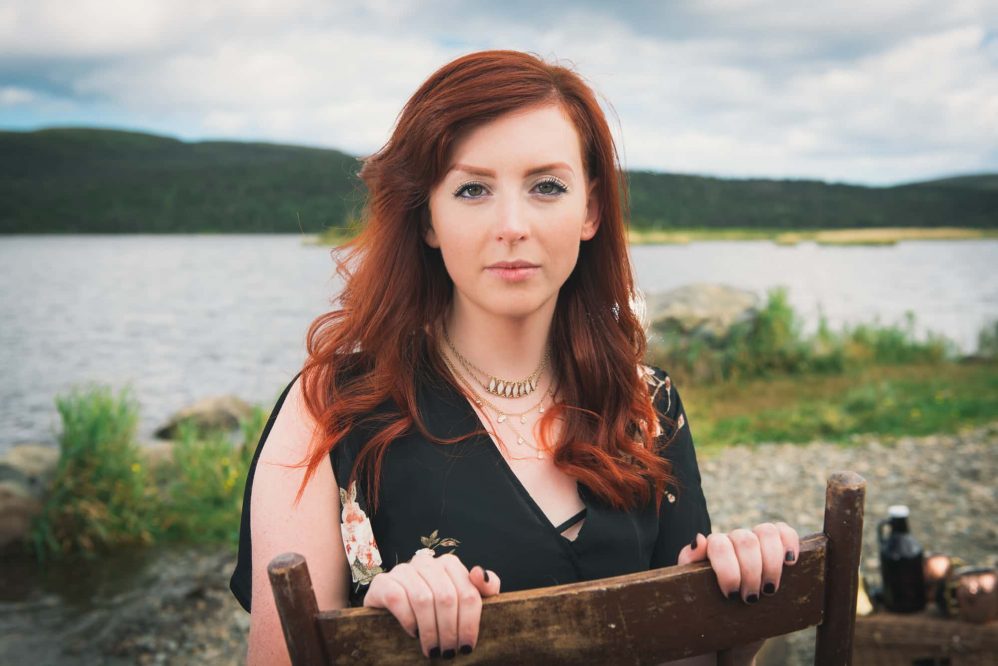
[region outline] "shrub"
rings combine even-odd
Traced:
[[[108,387],[74,388],[68,395],[55,398],[64,429],[59,437],[60,457],[50,493],[31,532],[36,552],[41,556],[48,554],[91,553],[113,544],[130,543],[150,543],[155,537],[152,517],[157,491],[134,439],[138,418],[138,406],[127,388],[115,396]]]
[[[820,316],[818,330],[811,336],[804,336],[801,321],[789,302],[785,288],[778,287],[768,291],[765,305],[752,319],[733,325],[724,339],[716,343],[694,336],[668,335],[664,342],[653,337],[648,348],[651,361],[685,380],[708,382],[757,378],[778,375],[796,375],[808,373],[840,373],[856,367],[877,364],[936,363],[954,358],[959,354],[956,345],[942,336],[930,333],[925,341],[916,340],[914,328],[914,314],[908,311],[904,325],[862,324],[835,332],[831,330],[824,315]],[[980,347],[993,355],[998,347],[998,321],[993,331],[982,331]]]
[[[162,530],[165,538],[177,540],[213,541],[238,541],[243,486],[248,468],[248,461],[242,452],[247,447],[234,447],[225,433],[212,433],[200,438],[195,427],[183,423],[179,428],[179,437],[174,444],[170,480],[165,490],[162,507]]]

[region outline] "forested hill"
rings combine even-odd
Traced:
[[[0,132],[0,233],[75,232],[315,232],[342,224],[361,203],[364,189],[355,175],[361,163],[354,157],[335,150],[271,144],[212,141],[191,143],[141,133],[91,129],[50,129],[31,132]],[[998,174],[963,176],[885,188],[796,180],[730,179],[636,171],[629,173],[633,225],[637,228],[756,228],[799,230],[826,228],[956,226],[998,228]]]

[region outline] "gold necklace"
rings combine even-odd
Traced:
[[[544,412],[543,401],[549,394],[553,399],[553,392],[549,388],[539,402],[524,412],[508,414],[480,395],[475,388],[452,366],[445,353],[440,355],[447,367],[459,382],[472,393],[472,398],[476,405],[481,408],[483,404],[492,408],[497,414],[497,421],[501,423],[505,422],[508,416],[519,416],[521,423],[526,423],[526,415],[536,409],[542,414]],[[544,457],[540,447],[527,444],[527,439],[509,422],[507,425],[517,437],[517,445],[526,445],[535,451],[536,456],[531,456],[520,458],[508,454],[511,460],[522,460],[530,458],[543,459]],[[497,438],[499,433],[495,433]]]
[[[540,376],[549,361],[549,354],[546,349],[539,367],[529,377],[520,381],[507,380],[501,379],[482,370],[473,364],[458,351],[451,340],[444,324],[442,328],[444,338],[448,346],[463,366],[485,390],[497,396],[509,398],[516,398],[528,395],[537,389]],[[489,377],[487,381],[481,379],[481,376]]]

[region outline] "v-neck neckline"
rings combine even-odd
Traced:
[[[584,505],[585,517],[574,539],[570,539],[562,534],[529,492],[502,454],[497,443],[493,439],[478,413],[466,396],[443,377],[440,377],[441,383],[458,403],[464,421],[475,429],[485,431],[475,435],[473,441],[487,447],[515,490],[544,526],[548,530],[562,543],[568,546],[575,546],[590,531],[588,527],[594,516],[594,509],[588,498],[585,486],[576,480],[577,492]]]

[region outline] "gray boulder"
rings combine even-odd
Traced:
[[[683,337],[700,338],[713,342],[726,339],[732,327],[739,323],[752,320],[760,310],[761,300],[756,293],[722,284],[696,283],[677,288],[670,291],[646,295],[646,315],[653,333],[660,335],[679,335]]]
[[[30,495],[41,499],[46,492],[47,486],[53,477],[58,464],[60,452],[57,447],[45,444],[31,443],[17,445],[11,448],[0,457],[0,482],[10,482],[23,486]]]
[[[34,496],[21,484],[11,481],[0,481],[0,551],[13,543],[25,541],[29,533],[32,521],[42,511],[42,501]]]
[[[24,541],[28,535],[33,519],[41,512],[46,491],[58,465],[59,451],[55,446],[40,444],[23,444],[12,447],[0,459],[0,551],[12,543]]]
[[[191,421],[201,432],[213,431],[232,431],[238,429],[241,420],[249,417],[252,413],[252,408],[249,404],[237,397],[229,395],[203,399],[181,410],[172,416],[167,423],[155,431],[155,437],[163,439],[175,439],[178,433],[178,427],[181,422]]]

